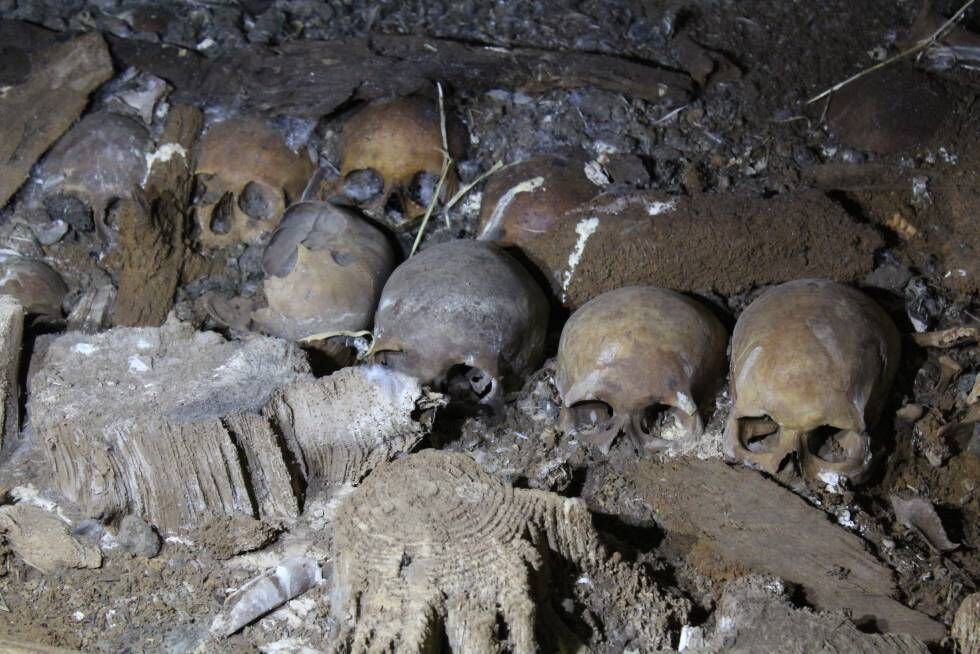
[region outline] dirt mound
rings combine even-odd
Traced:
[[[712,291],[728,295],[758,286],[802,278],[825,278],[850,282],[873,270],[873,253],[884,244],[874,229],[853,220],[843,209],[820,193],[804,192],[765,198],[744,194],[730,195],[723,202],[719,196],[670,197],[657,193],[639,193],[623,196],[603,196],[568,213],[553,231],[526,244],[525,255],[549,277],[553,288],[566,306],[575,307],[605,291],[632,284],[649,284],[681,291]]]

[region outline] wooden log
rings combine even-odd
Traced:
[[[431,91],[434,80],[473,90],[508,87],[534,91],[591,86],[653,102],[681,103],[693,93],[693,84],[687,75],[615,57],[582,53],[561,53],[530,49],[508,49],[474,46],[447,40],[411,36],[377,35],[369,39],[342,39],[330,41],[296,41],[272,47],[257,44],[206,58],[193,51],[165,45],[108,37],[114,57],[125,65],[135,67],[169,81],[175,88],[174,99],[199,106],[222,105],[271,116],[286,115],[314,118],[329,114],[350,100],[409,94],[422,90]]]
[[[925,614],[905,606],[895,599],[898,594],[891,570],[868,552],[862,539],[829,521],[823,512],[809,505],[797,496],[751,470],[730,467],[716,460],[679,459],[660,465],[644,462],[632,465],[625,474],[638,496],[652,507],[658,519],[668,531],[696,536],[703,544],[744,569],[772,575],[801,586],[808,603],[821,610],[848,610],[855,621],[870,622],[885,633],[907,633],[924,642],[938,642],[946,636],[945,627]]]
[[[20,423],[20,391],[19,376],[24,324],[24,309],[16,299],[8,296],[0,296],[0,448],[11,439],[19,437]]]
[[[56,486],[88,516],[110,520],[134,511],[166,533],[193,526],[211,516],[243,513],[257,517],[279,518],[297,515],[299,506],[287,463],[269,427],[239,413],[257,413],[278,386],[310,377],[305,357],[296,346],[278,339],[259,337],[243,343],[227,342],[217,333],[196,332],[188,325],[171,322],[159,328],[118,328],[93,335],[69,332],[42,345],[32,364],[29,411],[35,433],[51,466]]]

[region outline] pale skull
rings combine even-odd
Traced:
[[[129,117],[103,111],[85,117],[58,141],[39,166],[35,200],[42,202],[52,219],[62,219],[81,230],[90,229],[93,222],[102,238],[111,241],[113,237],[106,220],[109,207],[116,199],[137,199],[147,171],[147,157],[153,145],[149,132],[141,122]]]
[[[724,375],[727,333],[720,321],[703,304],[673,291],[647,286],[634,286],[608,291],[587,302],[570,317],[560,337],[555,381],[562,399],[562,426],[567,430],[575,430],[607,453],[617,434],[624,433],[641,449],[656,451],[693,445],[704,429],[698,405],[710,398],[710,392]]]
[[[0,295],[7,295],[16,298],[28,314],[36,314],[59,319],[62,315],[62,305],[68,289],[61,276],[43,261],[35,260],[8,249],[0,249]]]
[[[375,101],[363,108],[348,120],[344,127],[340,172],[340,194],[352,202],[367,209],[385,209],[393,196],[399,199],[401,218],[414,218],[423,214],[432,200],[442,172],[444,147],[438,102],[427,98],[411,96]],[[446,143],[452,161],[458,161],[465,146],[466,132],[461,122],[453,114],[446,113]],[[455,168],[448,168],[439,199],[447,198],[455,191],[458,183]]]
[[[548,305],[543,292],[517,261],[492,244],[469,240],[457,240],[427,248],[395,269],[384,288],[376,316],[374,352],[379,361],[428,383],[460,390],[460,394],[472,391],[484,404],[495,405],[501,397],[501,386],[518,382],[538,364],[543,353],[548,317]]]
[[[732,340],[731,381],[734,404],[723,439],[726,456],[775,475],[795,454],[806,479],[833,487],[861,482],[869,471],[873,452],[869,430],[876,421],[897,368],[901,346],[896,328],[885,312],[869,298],[855,289],[827,280],[797,280],[770,289],[750,304],[738,319]]]
[[[277,227],[287,206],[300,198],[315,169],[304,151],[292,152],[280,133],[258,118],[234,117],[211,126],[200,141],[195,172],[195,215],[199,243],[208,248],[218,248],[255,241],[260,235]]]
[[[395,264],[395,253],[385,234],[349,209],[318,202],[303,202],[294,205],[287,211],[264,253],[263,266],[266,276],[264,288],[269,307],[256,313],[256,321],[268,331],[284,338],[298,339],[318,334],[346,331],[353,332],[370,328],[382,288]]]

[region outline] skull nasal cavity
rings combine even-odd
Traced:
[[[427,207],[431,203],[436,191],[439,180],[438,176],[426,171],[420,171],[414,175],[409,185],[408,190],[409,198],[416,204]]]
[[[840,463],[852,460],[861,453],[862,435],[856,432],[845,430],[841,430],[831,426],[822,426],[808,433],[806,442],[807,448],[812,454],[829,463]]]
[[[238,199],[239,208],[248,216],[259,221],[272,218],[276,212],[277,198],[274,190],[256,182],[249,182],[244,188]]]
[[[384,188],[384,181],[380,174],[372,168],[353,170],[345,178],[343,190],[345,196],[356,203],[361,204],[367,203],[380,196]]]
[[[218,202],[213,209],[209,224],[210,230],[216,234],[223,235],[228,233],[231,229],[234,217],[233,196],[230,192],[226,192]]]

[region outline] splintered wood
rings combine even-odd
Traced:
[[[823,512],[808,505],[800,498],[751,470],[731,468],[720,462],[691,459],[660,465],[645,462],[632,466],[627,474],[639,497],[651,505],[666,530],[698,537],[702,545],[743,569],[773,575],[799,585],[808,603],[821,610],[846,610],[856,617],[873,619],[880,631],[907,633],[927,642],[940,641],[946,633],[943,625],[899,602],[891,570],[868,552],[862,539],[830,522]]]
[[[34,357],[30,411],[34,428],[54,473],[57,487],[89,516],[106,519],[135,512],[167,534],[191,528],[215,516],[242,514],[271,519],[297,516],[308,489],[357,482],[375,465],[413,448],[427,432],[432,409],[441,404],[441,397],[426,394],[415,380],[375,368],[349,368],[321,380],[312,379],[302,350],[285,341],[260,336],[241,343],[227,342],[217,333],[195,332],[191,326],[170,321],[159,328],[118,328],[94,335],[73,332],[53,339]]]
[[[441,395],[424,391],[416,378],[378,366],[342,369],[333,375],[316,381],[293,384],[276,393],[266,411],[304,455],[305,477],[322,485],[335,485],[358,482],[373,468],[401,453],[411,451],[428,432],[435,409],[445,403]]]
[[[37,436],[49,460],[59,489],[92,517],[109,518],[135,511],[167,533],[214,515],[234,513],[296,515],[298,502],[290,491],[260,503],[249,494],[252,486],[276,486],[272,479],[285,474],[281,454],[276,466],[269,464],[270,451],[257,453],[222,423],[223,417],[241,410],[258,410],[277,386],[308,376],[307,364],[298,348],[277,339],[256,338],[242,344],[225,342],[218,333],[195,333],[189,325],[169,323],[160,328],[120,328],[93,335],[69,333],[54,339],[42,353],[35,356],[29,409]]]
[[[438,642],[443,624],[451,651],[528,653],[537,651],[537,636],[546,633],[554,646],[567,637],[570,651],[576,648],[547,601],[548,577],[562,559],[598,575],[610,567],[583,501],[545,492],[511,488],[490,476],[466,455],[426,450],[378,468],[338,509],[335,537],[336,551],[332,608],[340,626],[333,643],[334,651],[421,651],[425,643]],[[669,645],[666,624],[672,612],[653,589],[634,586],[636,604],[647,598],[644,628],[655,633],[652,645]]]
[[[20,410],[19,385],[19,367],[23,337],[24,317],[24,309],[16,299],[6,296],[0,296],[0,448],[12,437],[17,438],[19,431]]]

